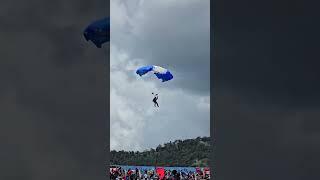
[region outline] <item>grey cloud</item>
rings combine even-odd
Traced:
[[[217,155],[216,163],[220,165],[219,170],[218,177],[227,179],[231,179],[239,177],[245,179],[271,179],[275,174],[278,179],[284,178],[299,179],[303,177],[311,177],[315,170],[312,166],[319,160],[317,153],[320,147],[319,139],[320,137],[320,132],[316,130],[309,130],[312,126],[317,127],[318,121],[313,120],[318,116],[318,109],[309,109],[285,107],[280,108],[264,104],[254,104],[251,100],[244,96],[239,96],[238,94],[224,91],[226,93],[220,93],[216,98],[215,115],[217,130],[216,138],[217,140]],[[265,168],[272,174],[266,173]]]
[[[129,29],[131,33],[129,35],[127,29],[117,29],[115,26],[114,41],[115,44],[124,48],[128,51],[133,58],[142,58],[146,60],[146,63],[158,65],[165,67],[175,72],[176,81],[175,85],[188,91],[198,91],[195,93],[201,93],[208,94],[210,85],[210,50],[209,1],[197,1],[183,2],[174,1],[170,2],[144,1],[144,6],[132,8],[136,11],[136,16],[131,17],[128,21],[133,27]],[[128,4],[126,7],[131,8]]]
[[[0,90],[1,108],[0,112],[1,126],[1,141],[5,142],[2,155],[13,158],[5,158],[1,165],[1,175],[2,179],[47,179],[105,179],[104,162],[105,158],[104,146],[106,142],[106,113],[107,79],[105,63],[108,59],[108,45],[99,50],[82,38],[82,30],[91,21],[108,15],[109,5],[108,1],[94,1],[90,2],[84,1],[6,1],[2,4],[0,13],[1,31],[1,80],[2,84]]]
[[[214,83],[214,101],[217,153],[216,151],[217,179],[318,179],[319,175],[318,166],[319,157],[318,152],[320,148],[319,137],[319,111],[319,85],[318,81],[320,74],[317,69],[319,65],[317,48],[319,40],[318,32],[320,27],[317,21],[317,17],[312,10],[305,11],[306,4],[296,4],[288,8],[287,3],[280,2],[276,5],[270,1],[264,1],[245,3],[238,1],[221,1],[216,6],[215,11],[217,15],[215,21],[215,66],[213,70],[215,78]],[[299,7],[300,15],[296,17],[297,7]]]
[[[160,144],[177,139],[193,138],[199,136],[209,136],[209,115],[208,102],[204,106],[201,100],[209,95],[209,67],[210,63],[209,54],[209,1],[129,1],[111,1],[112,10],[111,15],[111,31],[112,35],[111,42],[111,85],[112,90],[111,99],[111,127],[111,136],[112,148],[131,150],[153,148]],[[147,65],[152,64],[162,66],[169,69],[174,75],[174,80],[167,83],[162,83],[151,74],[138,79],[133,69],[142,64]],[[154,108],[151,101],[152,97],[151,92],[159,93],[159,109]]]

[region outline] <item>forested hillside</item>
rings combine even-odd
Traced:
[[[135,152],[115,151],[111,151],[111,162],[110,160],[111,165],[122,165],[145,166],[199,166],[204,167],[209,166],[210,151],[212,151],[210,139],[209,137],[195,138],[197,139],[178,140],[164,144],[165,145],[160,145],[155,149],[151,149],[147,151],[141,152]]]

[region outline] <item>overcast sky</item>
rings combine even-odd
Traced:
[[[110,75],[111,79],[110,86],[110,101],[111,109],[110,114],[111,118],[110,127],[110,143],[111,149],[120,150],[143,150],[149,148],[154,148],[158,145],[178,139],[194,138],[200,136],[210,136],[210,103],[209,99],[210,95],[210,13],[209,0],[190,0],[186,1],[176,0],[150,0],[146,1],[140,0],[121,1],[113,0],[110,2],[111,16]],[[173,74],[174,80],[163,83],[155,77],[152,73],[141,78],[134,73],[137,68],[146,65],[158,65],[169,69]],[[159,93],[159,108],[154,108],[152,101],[152,92]]]

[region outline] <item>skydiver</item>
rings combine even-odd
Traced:
[[[158,94],[155,94],[155,96],[152,101],[154,102],[154,106],[156,107],[160,107],[159,106],[157,102],[158,98]],[[153,93],[152,92],[152,94],[153,94]]]

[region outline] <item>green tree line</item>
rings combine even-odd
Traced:
[[[207,137],[198,137],[194,139],[178,140],[160,145],[156,149],[152,149],[141,152],[127,151],[114,151],[114,150],[110,152],[111,157],[110,161],[111,165],[121,165],[144,166],[176,166],[201,167],[205,167],[209,166],[210,162],[210,156],[212,148],[211,138]]]

